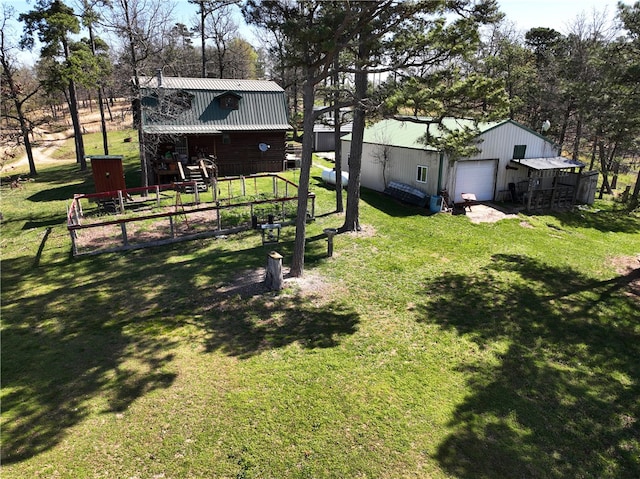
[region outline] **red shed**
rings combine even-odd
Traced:
[[[110,156],[92,156],[90,157],[93,176],[97,193],[122,190],[126,189],[123,165],[123,156],[119,155],[114,155]]]

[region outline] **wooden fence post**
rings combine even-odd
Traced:
[[[83,217],[84,216],[81,203],[79,198],[76,199],[74,194],[74,200],[76,204],[78,211],[79,217]],[[79,219],[78,220],[79,222]]]
[[[75,203],[75,207],[73,210],[74,215],[76,224],[79,225],[80,223],[80,216],[79,214],[77,204],[78,206],[78,202]]]
[[[78,249],[76,241],[77,238],[75,230],[69,230],[70,234],[72,246],[72,255],[75,257],[78,253]]]
[[[327,256],[332,258],[333,254],[333,240],[335,235],[337,234],[338,230],[333,228],[327,228],[323,230],[324,232],[327,236]]]
[[[124,222],[120,224],[121,228],[123,244],[124,246],[128,246],[128,240],[126,226],[126,222],[125,224]]]

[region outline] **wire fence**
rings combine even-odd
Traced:
[[[99,193],[75,195],[67,211],[67,227],[71,239],[73,256],[79,256],[143,248],[202,238],[231,234],[251,229],[264,230],[261,225],[270,224],[286,225],[294,222],[297,214],[298,188],[296,184],[276,174],[260,174],[256,175],[213,179],[204,192],[200,192],[191,181]],[[307,198],[307,217],[315,218],[315,194],[309,194]]]

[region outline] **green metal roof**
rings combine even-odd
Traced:
[[[381,144],[390,146],[433,151],[437,151],[436,147],[418,141],[424,137],[428,126],[430,138],[440,138],[449,131],[455,131],[467,128],[474,128],[474,121],[469,119],[446,118],[441,121],[445,129],[443,129],[437,124],[426,124],[431,118],[421,117],[399,117],[395,119],[383,120],[365,129],[364,136],[364,143]],[[529,131],[529,129],[511,120],[490,122],[482,122],[477,125],[480,134],[484,133],[503,124],[510,122]],[[342,138],[347,141],[351,140],[351,134]]]
[[[383,144],[391,146],[416,149],[430,149],[417,140],[424,135],[426,131],[427,125],[408,121],[401,121],[393,119],[388,119],[379,122],[365,129],[363,143]],[[350,140],[350,135],[344,138]]]
[[[142,114],[143,132],[155,134],[208,134],[229,131],[285,131],[292,128],[289,124],[284,90],[273,82],[253,80],[202,79],[163,77],[158,88],[159,78],[141,78],[142,92]],[[221,107],[219,98],[229,94],[239,99],[238,109],[226,109]]]
[[[144,77],[139,78],[141,89],[156,89],[160,86],[167,89],[181,90],[209,90],[221,92],[233,91],[234,92],[249,92],[247,91],[262,92],[270,91],[277,92],[285,91],[276,83],[272,81],[260,80],[227,79],[175,77],[160,76]]]

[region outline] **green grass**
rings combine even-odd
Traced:
[[[73,193],[93,191],[90,173],[80,173],[76,165],[64,163],[41,170],[38,177],[17,190],[2,189],[2,478],[47,477],[392,478],[637,477],[640,469],[640,320],[638,294],[631,287],[639,272],[616,273],[611,259],[640,254],[640,220],[607,201],[586,212],[532,216],[475,226],[465,216],[429,215],[366,190],[362,192],[362,233],[337,235],[332,259],[327,258],[323,228],[341,226],[342,217],[332,213],[335,199],[313,170],[312,189],[317,195],[317,220],[307,226],[306,273],[311,289],[291,285],[278,294],[219,293],[265,265],[267,252],[256,232],[125,253],[73,259],[64,223],[66,205]],[[288,266],[293,245],[293,228],[284,228],[278,248]],[[125,153],[128,183],[137,167],[133,153]]]

